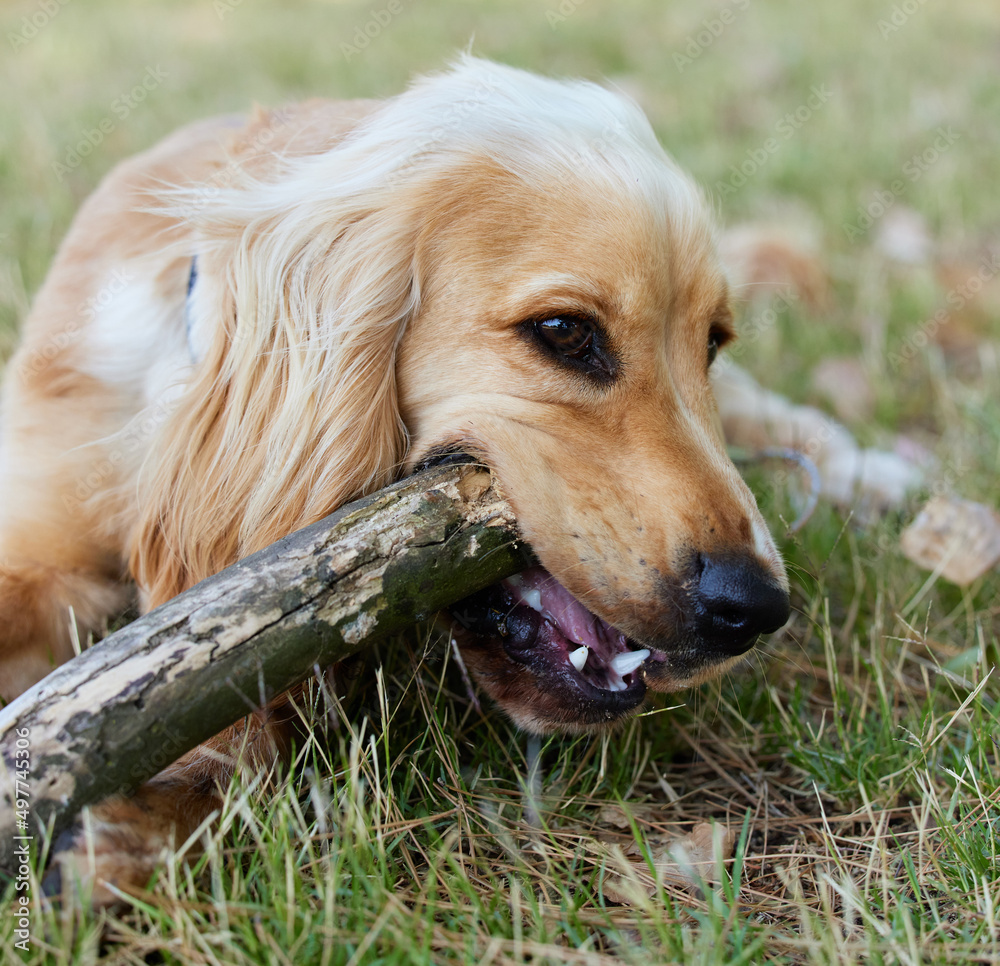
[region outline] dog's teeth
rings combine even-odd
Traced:
[[[651,654],[647,648],[635,651],[626,651],[615,656],[610,662],[610,667],[619,675],[623,676],[637,669],[646,659]]]
[[[626,690],[627,686],[621,676],[613,672],[608,675],[608,690],[615,692]]]
[[[569,662],[575,667],[577,671],[582,671],[588,658],[590,652],[587,646],[583,645],[568,654]]]
[[[538,612],[542,612],[541,594],[538,588],[529,590],[521,590],[521,600],[529,607]]]

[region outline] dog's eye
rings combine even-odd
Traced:
[[[580,360],[586,359],[593,349],[595,328],[590,321],[584,318],[560,317],[534,322],[535,330],[541,340],[563,357]]]
[[[609,383],[615,379],[619,366],[619,361],[597,319],[584,314],[578,315],[570,313],[565,315],[526,320],[520,327],[522,333],[549,358],[600,383]]]
[[[709,333],[707,358],[709,367],[713,364],[720,350],[728,340],[725,333],[714,330]]]

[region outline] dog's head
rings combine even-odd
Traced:
[[[188,582],[322,515],[335,505],[389,481],[400,470],[451,452],[470,453],[494,470],[541,565],[465,601],[454,611],[465,662],[486,691],[520,724],[534,731],[579,730],[612,723],[640,706],[647,689],[674,690],[717,674],[786,620],[789,607],[784,569],[751,494],[726,456],[707,375],[717,350],[733,336],[726,280],[714,248],[712,229],[698,190],[662,150],[637,107],[592,84],[556,82],[468,58],[450,73],[421,82],[325,151],[295,163],[271,184],[231,193],[213,206],[202,232],[222,239],[201,257],[219,292],[204,318],[224,318],[174,431],[188,487],[163,491],[155,525],[177,519],[171,546],[190,546]],[[241,461],[220,483],[217,453],[189,452],[209,425]]]
[[[412,464],[452,450],[472,454],[495,470],[541,565],[461,602],[453,611],[465,662],[485,690],[523,726],[536,731],[583,729],[614,722],[640,705],[647,689],[673,690],[715,675],[752,647],[759,634],[777,630],[789,616],[787,582],[781,562],[751,494],[724,451],[707,374],[717,352],[733,335],[726,280],[714,249],[712,229],[699,193],[658,146],[644,117],[634,107],[603,90],[515,75],[507,99],[506,128],[438,192],[437,207],[417,252],[424,268],[420,306],[399,347],[398,376],[402,416],[410,432]]]

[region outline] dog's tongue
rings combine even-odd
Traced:
[[[451,611],[457,622],[474,636],[469,647],[501,647],[510,660],[527,668],[547,695],[561,693],[566,701],[586,702],[592,713],[605,717],[630,710],[640,703],[646,687],[640,668],[653,654],[648,648],[633,648],[626,635],[592,612],[543,567],[533,567],[460,602]]]
[[[589,611],[579,602],[544,568],[531,568],[503,581],[516,600],[538,612],[544,620],[555,626],[566,639],[610,656],[627,648],[625,635]]]

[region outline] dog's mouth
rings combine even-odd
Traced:
[[[711,553],[690,549],[671,574],[656,573],[626,598],[608,602],[601,609],[627,623],[634,638],[587,608],[585,593],[579,600],[549,571],[538,564],[472,595],[451,606],[452,632],[462,660],[480,687],[520,726],[535,733],[584,732],[607,727],[637,711],[649,691],[668,693],[699,684],[742,661],[762,633],[774,632],[789,619],[787,585],[750,551],[721,549]],[[456,461],[477,462],[473,457],[447,449],[434,450],[420,466]]]
[[[510,662],[531,674],[536,690],[533,720],[547,719],[558,725],[592,725],[616,720],[641,705],[647,692],[642,666],[650,661],[664,660],[664,655],[634,645],[623,633],[587,609],[544,568],[533,567],[454,604],[450,614],[467,633],[459,635],[467,662],[479,678],[490,692],[503,684],[497,678],[510,674]],[[495,647],[498,641],[502,648],[503,662],[497,661],[499,655],[482,652]],[[522,701],[530,696],[520,693]]]

